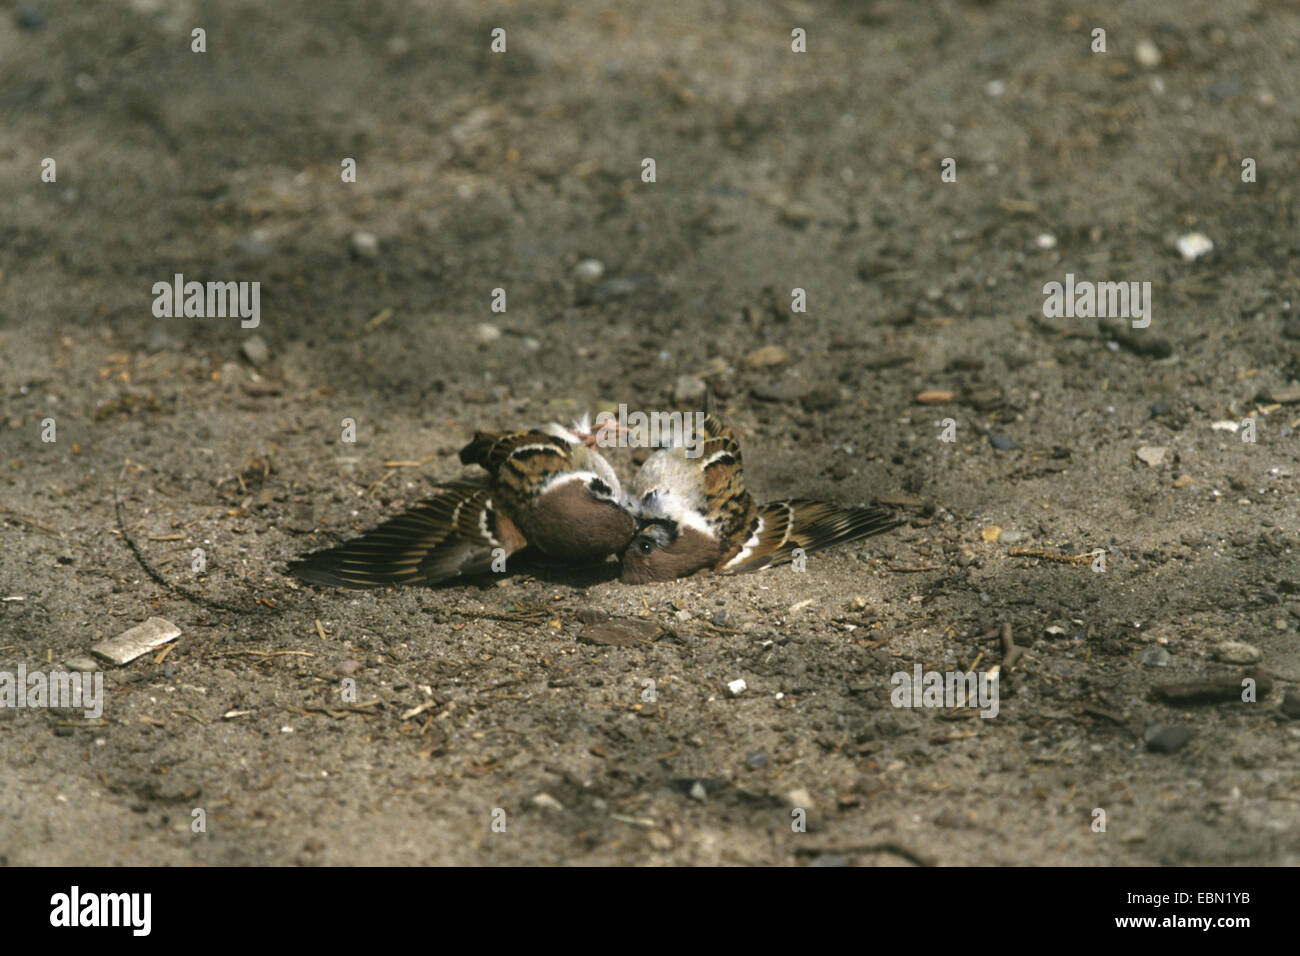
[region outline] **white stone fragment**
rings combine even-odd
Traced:
[[[1184,260],[1190,262],[1214,250],[1214,242],[1202,233],[1195,232],[1179,236],[1176,241],[1176,248]]]
[[[180,628],[163,618],[151,617],[141,624],[118,635],[95,644],[90,649],[93,654],[114,664],[124,665],[155,648],[170,642],[182,634]]]

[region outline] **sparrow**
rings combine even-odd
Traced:
[[[887,531],[904,523],[884,508],[846,508],[807,499],[785,499],[758,506],[744,486],[741,449],[735,434],[711,415],[704,418],[703,436],[696,436],[696,447],[678,446],[659,450],[649,457],[634,478],[631,497],[637,514],[637,531],[622,556],[622,582],[632,584],[671,580],[708,569],[718,573],[740,573],[789,562],[797,549],[809,552]]]
[[[585,417],[571,429],[555,423],[538,428],[510,431],[479,431],[459,453],[461,464],[481,466],[486,476],[449,483],[436,495],[343,545],[305,556],[289,566],[290,572],[307,582],[332,586],[366,588],[400,584],[429,585],[502,568],[498,561],[531,546],[552,557],[576,563],[622,552],[636,530],[631,505],[609,463],[594,449],[598,439]]]

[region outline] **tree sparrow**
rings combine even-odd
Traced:
[[[624,550],[636,528],[630,505],[612,468],[595,449],[596,439],[585,419],[571,430],[555,423],[538,429],[502,432],[479,432],[458,454],[463,465],[477,464],[489,473],[485,478],[453,482],[432,498],[344,544],[306,556],[290,565],[290,572],[311,583],[363,589],[398,584],[431,584],[501,568],[496,562],[530,545],[553,557],[580,563]]]
[[[711,415],[705,418],[701,452],[691,458],[682,446],[658,450],[647,459],[633,481],[632,501],[638,515],[637,530],[622,557],[622,582],[632,584],[676,579],[707,568],[719,573],[741,573],[791,561],[797,548],[807,552],[880,533],[904,523],[885,508],[844,508],[806,499],[786,499],[758,506],[744,487],[740,445],[734,434]]]

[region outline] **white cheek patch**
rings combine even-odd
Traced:
[[[704,516],[693,510],[686,510],[678,521],[679,528],[696,530],[711,538],[716,537],[716,532]]]
[[[717,537],[717,533],[704,516],[690,507],[678,496],[672,492],[655,490],[644,497],[640,503],[640,510],[643,515],[668,520],[677,525],[679,533],[684,529],[696,530],[711,538]]]

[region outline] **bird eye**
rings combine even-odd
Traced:
[[[643,538],[637,542],[637,548],[639,552],[646,555],[650,554],[653,549],[653,546],[650,540]]]

